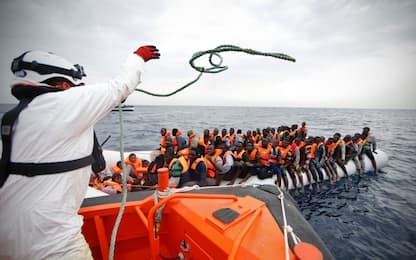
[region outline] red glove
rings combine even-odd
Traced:
[[[147,46],[142,46],[137,49],[134,53],[138,55],[143,58],[144,61],[146,62],[151,59],[159,59],[160,55],[159,51],[155,46],[151,45],[145,45]]]

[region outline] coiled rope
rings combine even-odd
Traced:
[[[296,60],[290,56],[282,53],[266,52],[262,52],[247,48],[243,48],[233,45],[221,45],[215,48],[194,53],[189,61],[190,66],[194,69],[199,72],[199,75],[194,79],[171,93],[163,94],[154,93],[141,89],[136,88],[135,91],[141,92],[151,96],[162,97],[168,97],[182,91],[199,80],[204,73],[219,73],[228,69],[228,66],[222,65],[223,59],[219,53],[224,52],[241,52],[252,55],[256,55],[270,57],[295,62]],[[113,260],[116,238],[119,226],[124,212],[127,196],[127,174],[124,159],[124,149],[123,142],[124,138],[123,133],[123,116],[122,107],[118,106],[120,125],[120,159],[122,163],[123,173],[122,179],[123,193],[119,212],[116,219],[112,232],[109,253],[109,259]],[[209,53],[209,62],[211,66],[207,68],[205,67],[195,65],[196,60]],[[213,61],[215,56],[218,61]]]
[[[242,48],[237,46],[231,45],[220,45],[218,47],[204,51],[200,51],[193,54],[193,55],[189,61],[190,66],[197,71],[201,73],[193,80],[189,82],[183,86],[174,91],[170,93],[164,94],[153,93],[142,89],[135,89],[135,90],[152,96],[161,97],[168,97],[173,95],[185,89],[199,80],[204,73],[219,73],[228,69],[228,66],[222,65],[223,61],[222,56],[218,53],[225,52],[241,52],[252,55],[257,55],[269,57],[295,62],[296,60],[292,57],[288,55],[282,53],[268,52],[262,52],[247,48]],[[211,66],[207,68],[205,67],[195,65],[195,61],[205,55],[210,55],[208,60]],[[213,60],[215,56],[217,59]]]

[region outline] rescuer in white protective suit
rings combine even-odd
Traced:
[[[115,78],[106,83],[83,86],[82,77],[86,76],[81,66],[72,64],[63,58],[48,52],[38,51],[29,51],[14,59],[11,69],[15,76],[12,86],[12,92],[19,100],[28,93],[44,91],[41,95],[37,94],[20,113],[11,128],[2,124],[3,151],[0,190],[0,259],[92,259],[89,247],[81,233],[82,217],[77,214],[86,193],[91,173],[91,155],[93,148],[93,126],[117,105],[131,94],[139,83],[145,61],[159,58],[159,53],[156,47],[147,45],[139,48],[127,57],[120,74]],[[8,160],[5,152],[4,139],[11,133],[11,152]],[[72,170],[57,173],[49,171],[62,165]]]

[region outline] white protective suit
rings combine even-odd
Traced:
[[[77,214],[86,193],[92,168],[88,166],[77,170],[63,173],[30,177],[15,175],[10,175],[7,181],[0,190],[0,259],[92,259],[90,250],[81,232],[83,221],[82,216]],[[140,57],[132,53],[127,59],[119,76],[105,84],[88,85],[79,87],[74,87],[64,91],[43,94],[35,98],[21,113],[15,124],[12,145],[11,162],[54,162],[78,159],[91,154],[93,145],[93,125],[102,118],[131,93],[140,82],[144,60]]]

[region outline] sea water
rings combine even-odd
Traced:
[[[193,106],[137,106],[134,111],[122,113],[124,134],[120,135],[120,113],[111,112],[95,126],[98,138],[101,142],[111,135],[109,141],[104,144],[104,149],[119,149],[121,136],[123,145],[126,151],[143,150],[151,150],[159,147],[160,137],[160,128],[164,127],[168,129],[177,128],[185,135],[188,130],[194,130],[199,138],[204,129],[223,128],[228,129],[232,127],[244,131],[287,125],[307,123],[308,135],[316,135],[330,137],[337,131],[343,136],[360,132],[364,126],[369,126],[377,141],[377,147],[389,155],[389,163],[378,176],[367,174],[362,177],[354,175],[351,181],[341,180],[332,186],[327,183],[328,188],[320,192],[306,192],[295,197],[299,207],[305,217],[317,232],[337,259],[416,259],[416,110],[343,109],[256,107],[215,107]],[[11,106],[0,106],[0,114]]]

